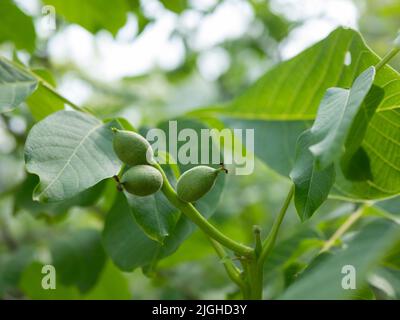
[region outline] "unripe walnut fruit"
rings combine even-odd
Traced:
[[[211,167],[205,166],[198,166],[189,170],[182,174],[177,183],[177,194],[180,199],[186,202],[192,202],[196,201],[202,197],[211,190],[214,185],[219,172],[226,170],[222,167],[217,169]]]
[[[132,194],[139,196],[147,196],[153,194],[159,190],[162,186],[163,182],[163,178],[160,172],[155,168],[151,166],[147,165],[137,165],[127,170],[123,175],[121,179],[121,184],[126,191]]]
[[[145,138],[138,134],[132,131],[120,130],[113,128],[114,136],[113,143],[113,147],[115,152],[120,160],[124,163],[130,166],[149,164],[153,161],[153,152],[151,147],[149,143]]]

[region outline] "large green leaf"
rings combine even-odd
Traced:
[[[88,0],[84,1],[76,0],[70,0],[66,1],[62,0],[44,0],[44,3],[54,6],[57,14],[63,16],[68,21],[72,23],[77,23],[91,32],[94,33],[102,29],[110,31],[114,36],[120,28],[124,26],[127,20],[127,13],[129,9],[126,0],[116,0],[112,1],[104,0]]]
[[[327,198],[334,183],[335,175],[335,169],[333,164],[331,164],[327,167],[322,169],[318,169],[315,158],[313,156],[310,150],[310,146],[314,144],[316,141],[317,136],[314,135],[311,130],[306,130],[299,138],[297,143],[296,160],[291,173],[290,176],[295,185],[295,192],[294,199],[297,212],[302,221],[310,218],[313,214]]]
[[[96,230],[92,229],[82,229],[63,236],[59,238],[52,244],[51,249],[53,264],[57,272],[57,276],[64,285],[69,286],[74,285],[78,287],[81,292],[86,292],[94,286],[98,279],[105,264],[106,255],[102,246],[100,233]]]
[[[350,29],[338,28],[325,39],[299,54],[295,57],[278,65],[269,71],[239,97],[224,107],[210,108],[200,113],[217,114],[226,117],[233,117],[239,120],[265,120],[267,126],[270,121],[290,121],[310,120],[315,118],[318,106],[326,90],[331,87],[349,88],[359,74],[379,61],[378,57],[367,47],[359,33]],[[384,90],[384,96],[369,124],[361,145],[369,158],[372,179],[364,181],[349,181],[338,171],[336,181],[332,194],[337,196],[354,199],[373,199],[386,197],[400,193],[400,138],[398,128],[400,124],[400,75],[390,67],[386,66],[377,73],[374,84]],[[286,136],[282,136],[274,142],[283,145],[288,145],[288,140]],[[276,148],[271,148],[272,158]],[[288,147],[294,151],[294,143]],[[268,150],[269,146],[265,144],[265,149]]]
[[[31,17],[30,17],[25,14],[16,6],[12,0],[2,0],[0,3],[0,43],[6,41],[10,41],[14,44],[17,49],[25,49],[31,52],[33,52],[35,48],[35,44],[36,36],[33,22]]]
[[[347,298],[354,294],[354,290],[346,290],[342,288],[342,279],[346,276],[342,272],[342,268],[347,265],[351,265],[355,268],[356,284],[356,289],[362,289],[364,283],[366,282],[369,272],[377,265],[384,255],[391,247],[396,239],[399,239],[399,227],[392,223],[380,220],[370,223],[365,227],[351,240],[346,245],[346,247],[331,255],[324,257],[309,270],[306,270],[302,276],[287,289],[280,299],[340,299]]]
[[[14,66],[14,65],[5,59],[0,56],[0,112],[3,112],[11,110],[17,106],[25,100],[36,88],[38,84],[37,80],[31,75]]]
[[[57,201],[69,198],[85,190],[106,178],[111,177],[117,173],[120,167],[120,163],[115,154],[112,147],[112,132],[110,128],[118,126],[117,123],[111,122],[105,124],[90,115],[74,111],[60,111],[51,115],[35,125],[31,130],[28,136],[25,147],[25,158],[27,170],[31,173],[39,175],[41,181],[34,193],[35,200],[44,201]]]

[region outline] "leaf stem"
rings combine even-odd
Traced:
[[[230,279],[239,286],[240,289],[244,292],[245,288],[245,284],[242,279],[240,275],[240,271],[234,264],[227,254],[224,249],[220,244],[220,243],[209,237],[208,237],[218,256],[221,260]]]
[[[400,52],[400,47],[397,46],[393,48],[382,58],[382,60],[377,63],[375,67],[377,73],[383,66],[384,66],[394,57]]]
[[[163,183],[162,190],[164,194],[170,202],[184,214],[193,222],[205,233],[210,237],[218,242],[227,248],[241,255],[248,257],[252,257],[254,254],[253,248],[244,245],[239,243],[228,237],[221,232],[214,226],[207,221],[194,206],[190,203],[185,202],[179,199],[174,189],[171,185],[164,171],[158,163],[152,165],[159,170],[163,176]]]
[[[276,219],[268,236],[264,241],[262,250],[258,260],[258,266],[261,270],[265,261],[267,257],[270,253],[274,247],[279,230],[290,203],[294,194],[294,186],[293,183],[282,207]]]
[[[361,206],[349,216],[345,222],[341,225],[331,237],[324,245],[321,250],[320,253],[326,252],[334,246],[337,240],[343,236],[345,232],[346,232],[351,228],[353,224],[361,218],[364,213],[366,208],[370,206],[369,204],[365,204]]]

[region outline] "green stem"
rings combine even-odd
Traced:
[[[262,300],[263,288],[263,272],[259,270],[258,263],[258,259],[249,259],[251,260],[246,260],[242,262],[244,269],[245,273],[244,273],[247,286],[244,297],[245,299],[256,300]]]
[[[248,277],[250,271],[249,268],[249,264],[247,260],[240,260],[243,269],[242,278],[244,281],[244,286],[242,291],[243,295],[243,299],[247,300],[251,299],[252,295],[252,290],[249,279],[249,275]]]
[[[216,252],[218,256],[221,260],[229,277],[233,282],[237,284],[242,291],[242,293],[245,289],[245,284],[242,279],[240,275],[240,271],[234,264],[227,254],[224,249],[220,244],[220,243],[210,238],[209,239]]]
[[[321,253],[328,251],[332,247],[334,246],[337,240],[343,236],[345,232],[346,232],[352,227],[354,223],[360,219],[363,215],[367,207],[371,205],[365,204],[361,206],[347,218],[345,222],[341,225],[331,237],[324,245],[320,252]]]
[[[210,237],[218,242],[227,248],[233,251],[238,254],[248,257],[254,256],[254,249],[239,243],[228,237],[222,233],[215,227],[207,221],[192,204],[183,201],[179,199],[174,189],[170,184],[168,179],[160,165],[157,163],[153,165],[162,173],[164,182],[163,183],[162,190],[164,194],[170,202],[184,214],[193,222],[205,233]]]
[[[395,46],[397,47],[391,49],[382,59],[375,67],[377,73],[383,66],[384,66],[394,57],[400,52],[400,47]]]
[[[294,194],[294,185],[292,185],[283,205],[276,219],[268,236],[264,241],[262,250],[258,260],[258,266],[261,271],[265,260],[272,250],[275,244],[279,230],[292,198]]]

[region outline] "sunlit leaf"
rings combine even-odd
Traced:
[[[35,44],[36,36],[33,22],[31,17],[22,12],[12,0],[2,0],[0,3],[0,43],[7,41],[11,41],[15,45],[17,49],[25,49],[31,52],[33,52],[35,48]]]
[[[64,101],[62,100],[47,88],[40,82],[37,90],[28,98],[26,102],[35,120],[39,121],[43,119],[49,115],[60,110],[64,109]],[[43,79],[48,83],[54,87],[56,86],[55,80],[51,73],[47,70],[43,69],[40,69],[32,71],[39,76]]]
[[[120,28],[124,26],[127,20],[127,13],[129,8],[125,0],[116,0],[112,1],[104,0],[88,0],[84,1],[76,0],[70,0],[66,1],[62,0],[44,0],[45,4],[54,6],[56,13],[64,17],[68,21],[72,23],[77,23],[91,32],[95,33],[102,29],[105,29],[109,31],[115,36]]]
[[[270,121],[292,121],[311,120],[315,118],[319,104],[326,90],[331,87],[349,88],[357,76],[369,67],[376,64],[379,59],[364,42],[359,33],[350,29],[338,28],[326,38],[293,58],[280,64],[273,68],[260,78],[257,82],[231,103],[223,107],[210,108],[200,112],[234,118],[238,120],[264,120],[267,126]],[[350,181],[346,179],[342,172],[338,169],[336,182],[331,194],[350,199],[373,199],[387,197],[400,193],[400,154],[398,128],[400,124],[399,106],[400,102],[400,78],[399,74],[386,65],[377,73],[374,84],[384,90],[384,96],[370,122],[361,145],[369,160],[372,179],[361,181]],[[275,143],[287,146],[288,150],[294,150],[294,144],[283,134]],[[273,158],[275,149],[271,147],[271,153],[269,158]],[[266,161],[268,157],[261,158]],[[266,144],[265,150],[269,151]]]

